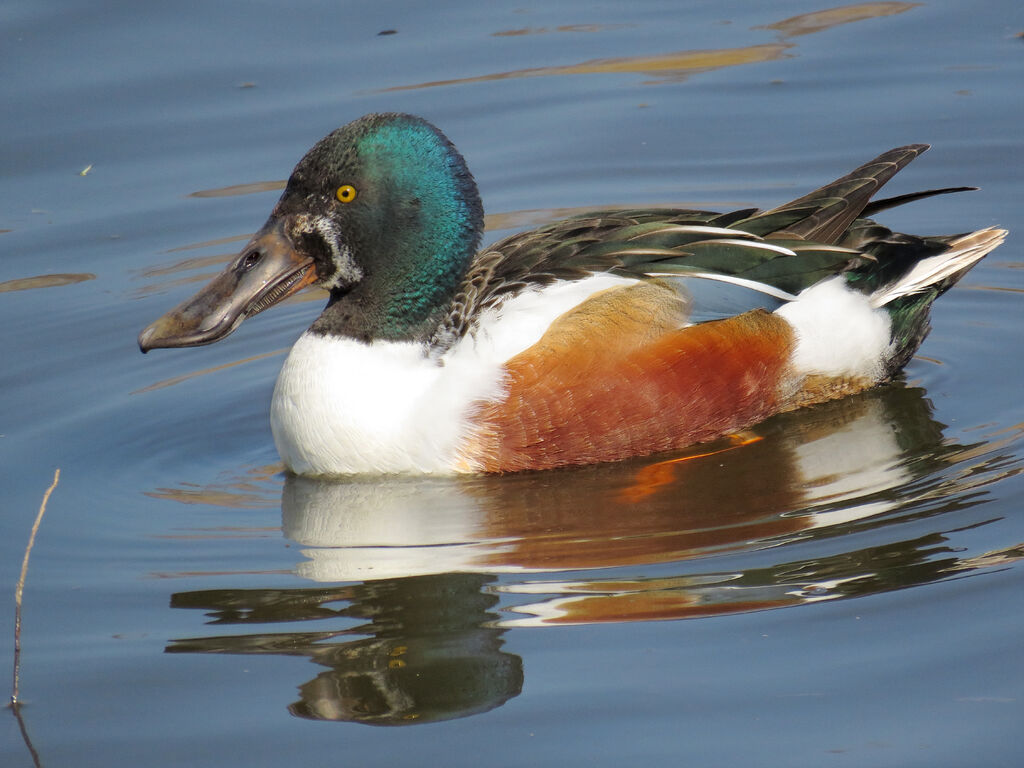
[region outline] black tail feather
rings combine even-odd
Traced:
[[[979,187],[965,186],[929,190],[906,194],[872,201],[867,204],[861,213],[861,217],[870,217],[882,211],[908,203],[934,196],[967,191],[977,191]]]

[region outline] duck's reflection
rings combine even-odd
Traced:
[[[352,721],[378,725],[397,725],[444,720],[486,712],[520,693],[523,680],[521,657],[502,651],[504,630],[492,626],[498,616],[491,612],[499,597],[485,588],[494,578],[479,574],[440,574],[401,579],[389,579],[330,590],[218,590],[175,594],[171,606],[209,610],[216,623],[263,623],[331,618],[363,621],[340,630],[211,637],[177,641],[168,646],[168,652],[265,653],[304,656],[328,669],[300,686],[300,700],[288,706],[291,714],[312,719]]]
[[[776,418],[752,433],[696,447],[689,454],[669,459],[587,467],[570,471],[464,478],[354,478],[343,482],[287,477],[282,497],[284,535],[306,547],[296,573],[314,581],[343,581],[455,571],[511,573],[601,569],[675,562],[752,547],[772,546],[815,530],[875,518],[908,502],[910,481],[946,465],[961,446],[946,446],[921,391],[898,387],[850,398]]]
[[[1020,558],[1019,549],[969,556],[948,541],[954,527],[943,515],[978,503],[983,485],[1018,469],[994,441],[965,447],[946,440],[921,390],[893,386],[773,419],[756,430],[666,461],[643,461],[569,471],[477,478],[366,478],[332,482],[288,477],[282,497],[284,533],[304,548],[295,572],[308,580],[347,584],[323,589],[223,590],[175,594],[171,605],[212,611],[213,623],[265,626],[271,623],[328,620],[320,632],[269,632],[174,641],[168,651],[303,655],[328,669],[300,686],[301,700],[288,707],[296,716],[377,724],[407,724],[467,716],[494,708],[519,693],[523,679],[521,658],[501,649],[509,627],[679,619],[769,609],[906,588]]]

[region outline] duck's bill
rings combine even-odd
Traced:
[[[216,342],[233,332],[243,320],[277,303],[314,282],[316,278],[313,260],[297,251],[279,223],[271,221],[256,235],[227,268],[197,294],[155,321],[141,332],[138,341],[143,353],[151,349],[196,346]]]

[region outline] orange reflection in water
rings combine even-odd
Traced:
[[[682,82],[694,74],[733,66],[777,60],[787,57],[786,51],[793,44],[771,43],[738,48],[724,49],[679,51],[658,55],[593,59],[569,65],[536,67],[471,77],[427,82],[381,89],[377,92],[391,92],[528,77],[592,74],[621,74],[626,73],[645,74],[658,79],[647,83]]]
[[[792,37],[816,33],[849,23],[899,14],[921,5],[921,3],[897,2],[873,2],[846,6],[798,15],[769,25],[759,26],[753,29],[767,29],[780,32],[783,37]]]
[[[516,37],[530,35],[546,34],[551,32],[564,33],[591,33],[635,27],[635,24],[573,24],[569,25],[561,25],[553,28],[545,27],[512,29],[499,31],[492,33],[493,37]]]
[[[287,182],[274,180],[240,184],[207,190],[202,190],[191,193],[188,197],[205,198],[239,196],[264,192],[283,190]]]
[[[251,362],[286,353],[287,349],[278,349],[270,352],[260,354],[212,367],[192,372],[160,381],[134,391],[130,394],[140,394],[175,385],[184,381],[200,376],[214,373]]]
[[[983,486],[1023,469],[1012,457],[1023,433],[1019,425],[969,445],[955,445],[932,418],[923,390],[892,386],[773,418],[742,439],[723,440],[671,459],[493,477],[350,477],[330,481],[285,477],[283,489],[273,467],[257,468],[205,488],[185,484],[151,494],[185,503],[245,505],[255,496],[281,505],[283,535],[303,548],[293,574],[322,584],[295,588],[224,588],[175,593],[171,607],[202,610],[210,623],[234,627],[170,641],[166,650],[173,653],[283,654],[315,663],[316,675],[299,685],[299,698],[287,708],[296,717],[401,726],[464,717],[493,709],[519,694],[525,677],[521,658],[504,647],[503,634],[513,627],[660,621],[729,615],[874,594],[1006,567],[1024,558],[1024,545],[968,554],[954,530],[898,524],[962,509],[984,500]],[[197,538],[273,536],[269,527],[247,529],[201,528],[170,534]],[[818,537],[829,542],[823,547],[802,547],[799,543]],[[262,573],[249,570],[218,574],[227,577]],[[154,574],[166,578],[191,574]]]
[[[79,283],[96,279],[96,274],[83,273],[71,274],[64,274],[42,275],[0,282],[0,293],[65,286]]]

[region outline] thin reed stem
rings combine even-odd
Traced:
[[[58,483],[60,475],[60,469],[56,468],[51,486],[45,492],[30,534],[15,592],[15,606],[16,610],[15,623],[13,682],[11,698],[11,705],[16,709],[18,708],[20,665],[22,612],[22,599],[31,550],[49,499]]]

